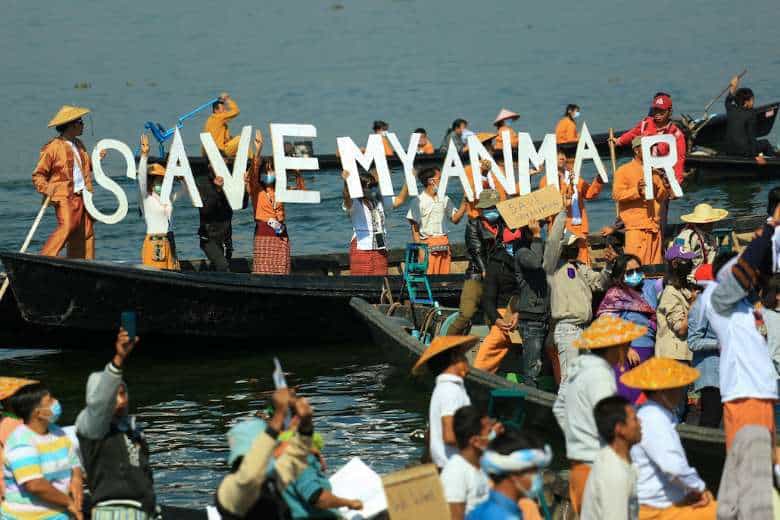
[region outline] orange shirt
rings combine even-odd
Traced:
[[[579,139],[576,123],[569,117],[565,115],[558,123],[555,130],[556,137],[556,141],[558,144],[563,143],[577,142]]]
[[[616,170],[613,182],[613,198],[618,204],[618,216],[623,222],[627,230],[637,229],[654,230],[660,230],[661,201],[667,197],[668,193],[663,183],[654,175],[653,180],[655,200],[646,201],[639,193],[638,186],[644,177],[642,163],[634,159]]]
[[[230,120],[238,116],[240,113],[239,107],[233,99],[226,100],[226,109],[224,112],[212,113],[204,124],[203,131],[211,134],[219,150],[224,152],[226,144],[231,138],[230,132],[227,123]]]
[[[273,187],[263,187],[259,181],[259,168],[255,160],[246,181],[246,188],[249,193],[252,200],[255,211],[255,220],[265,222],[275,219],[283,224],[285,218],[284,205],[275,201],[275,191]]]
[[[599,181],[595,181],[591,184],[581,178],[577,182],[578,201],[581,217],[581,222],[578,226],[572,223],[573,214],[571,204],[567,208],[567,217],[565,227],[572,233],[579,236],[583,236],[589,234],[589,226],[587,213],[585,203],[586,200],[592,200],[598,197],[603,188],[603,183]],[[539,189],[543,188],[547,186],[546,176],[543,176],[539,184]],[[565,183],[559,174],[559,185],[561,186]]]
[[[429,139],[426,144],[421,147],[418,147],[418,152],[416,152],[420,155],[431,155],[435,153],[434,148]]]
[[[61,137],[56,137],[44,145],[41,150],[38,162],[32,174],[33,185],[37,191],[45,195],[49,189],[53,189],[52,201],[57,202],[65,199],[74,191],[73,180],[73,171],[75,158],[72,147],[68,141]],[[93,192],[91,160],[84,145],[79,139],[75,139],[75,144],[79,151],[79,156],[81,160],[81,168],[86,190]]]
[[[392,146],[387,138],[383,136],[383,139],[382,137],[385,152],[386,156],[392,156],[395,154],[394,150]]]
[[[494,140],[494,150],[502,150],[504,145],[502,133],[505,131],[509,131],[510,135],[510,144],[512,147],[516,147],[518,143],[518,136],[516,131],[512,127],[508,126],[505,126],[497,130],[497,135]]]

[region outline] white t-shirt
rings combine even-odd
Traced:
[[[73,171],[73,175],[74,193],[78,193],[82,192],[85,187],[85,183],[82,170],[81,157],[78,149],[72,141],[68,141],[72,149],[74,156]]]
[[[465,512],[469,513],[472,509],[488,498],[490,488],[487,475],[481,469],[474,466],[459,454],[455,454],[449,459],[440,476],[447,503],[465,503]]]
[[[451,201],[448,196],[440,197],[437,195],[432,196],[424,191],[419,194],[417,199],[410,204],[410,208],[407,213],[406,218],[418,224],[421,240],[434,236],[446,236],[448,233],[447,221],[452,218],[455,212]]]
[[[599,450],[586,483],[580,520],[599,520],[603,519],[618,520],[636,520],[638,516],[639,506],[637,494],[637,471],[635,467],[618,456],[610,446],[605,446]]]
[[[450,374],[440,374],[436,379],[436,384],[431,397],[429,412],[429,436],[431,457],[434,463],[441,469],[445,466],[449,458],[456,454],[458,450],[455,446],[445,445],[443,440],[442,423],[442,417],[454,416],[455,412],[460,408],[472,404],[465,388],[463,378]]]

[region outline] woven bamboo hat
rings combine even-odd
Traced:
[[[605,314],[596,319],[581,335],[578,339],[573,342],[573,346],[579,349],[587,349],[591,350],[610,347],[627,344],[647,333],[647,327],[641,326],[634,323],[615,316]]]
[[[91,112],[90,109],[68,105],[63,105],[51,120],[49,121],[48,126],[50,128],[62,125],[78,119]]]
[[[494,124],[495,125],[505,120],[513,120],[517,119],[521,116],[514,112],[504,108],[502,108],[496,117]]]
[[[498,135],[496,133],[486,132],[478,132],[476,135],[478,140],[482,143],[484,143],[493,139]]]
[[[695,206],[694,211],[691,213],[683,215],[680,217],[682,221],[690,223],[696,223],[703,224],[717,222],[727,217],[729,213],[727,210],[714,208],[711,205],[704,203]]]
[[[466,349],[476,344],[480,339],[475,336],[459,336],[451,335],[449,336],[439,336],[434,339],[415,364],[412,369],[412,374],[419,374],[423,366],[434,357],[446,351],[456,348],[461,348]]]
[[[149,165],[147,172],[149,175],[156,176],[165,176],[166,172],[166,168],[157,162],[153,164]]]
[[[675,360],[666,358],[653,357],[620,376],[620,380],[625,386],[643,390],[660,390],[684,387],[695,381],[700,375],[699,371]]]
[[[38,381],[28,379],[12,377],[0,377],[0,400],[3,400],[14,395],[20,388],[31,384],[38,383]]]

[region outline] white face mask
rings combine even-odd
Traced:
[[[580,111],[575,111],[572,115],[572,116],[574,119],[578,119],[579,118],[581,114]]]

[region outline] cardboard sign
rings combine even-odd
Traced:
[[[542,189],[537,190],[529,194],[510,199],[499,203],[496,207],[509,228],[514,229],[526,226],[529,222],[541,220],[558,213],[564,208],[559,190],[554,186],[548,186]]]
[[[438,472],[434,464],[427,464],[395,472],[384,476],[382,480],[387,500],[387,510],[391,520],[447,520],[451,518],[449,508],[445,498]]]

